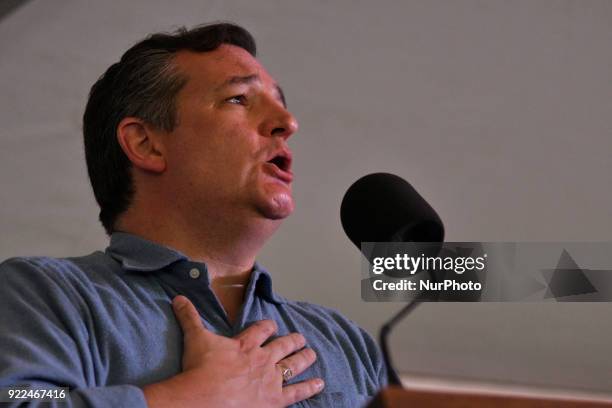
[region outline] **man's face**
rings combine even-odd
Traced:
[[[176,62],[180,71],[188,77],[188,81],[177,97],[177,127],[163,138],[167,153],[167,165],[166,178],[170,180],[177,195],[175,204],[196,215],[202,212],[254,215],[271,219],[281,219],[293,212],[291,157],[286,140],[297,131],[297,121],[286,109],[280,88],[255,58],[242,48],[225,44],[214,51],[205,53],[182,52],[177,55]]]

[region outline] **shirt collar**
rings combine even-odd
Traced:
[[[111,257],[119,262],[124,270],[128,272],[137,272],[146,273],[158,271],[180,261],[190,261],[188,257],[181,252],[145,239],[136,235],[124,232],[115,232],[111,234],[110,243],[105,252]],[[274,293],[272,289],[272,280],[269,272],[255,262],[251,277],[251,282],[255,282],[255,293],[277,304],[285,303],[286,299]]]
[[[106,249],[106,253],[119,262],[126,271],[143,272],[147,272],[156,271],[166,267],[175,262],[183,260],[188,260],[188,257],[180,252],[145,239],[135,235],[123,232],[113,232],[110,239],[110,244]]]

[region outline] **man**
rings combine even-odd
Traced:
[[[94,193],[101,210],[100,220],[111,237],[107,251],[70,259],[14,258],[0,265],[0,388],[27,385],[35,388],[68,387],[68,407],[253,407],[314,406],[359,407],[385,383],[386,371],[374,342],[367,334],[335,311],[306,303],[289,301],[273,292],[270,275],[254,262],[259,250],[293,209],[291,154],[286,142],[297,130],[297,121],[287,110],[282,90],[255,58],[255,42],[246,30],[231,24],[215,24],[169,34],[156,34],[130,48],[93,86],[84,117],[85,154]]]

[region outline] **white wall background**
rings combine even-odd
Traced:
[[[373,171],[390,171],[407,178],[432,204],[446,222],[448,241],[612,241],[612,2],[603,0],[420,1],[169,1],[153,0],[122,1],[32,0],[0,22],[0,226],[0,258],[18,255],[77,255],[106,247],[106,243],[86,174],[79,128],[89,86],[129,46],[150,32],[221,19],[235,21],[251,30],[258,41],[262,61],[283,86],[302,128],[291,143],[295,156],[297,210],[270,243],[259,260],[273,272],[276,290],[291,298],[304,299],[336,308],[373,332],[400,304],[364,304],[359,293],[359,255],[342,233],[338,216],[339,204],[346,188],[360,176]],[[421,375],[494,380],[601,391],[612,395],[612,304],[426,304],[407,319],[393,338],[394,355],[403,372]]]

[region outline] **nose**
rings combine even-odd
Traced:
[[[270,105],[270,109],[266,119],[262,124],[261,134],[265,136],[276,136],[281,137],[286,140],[287,139],[297,132],[299,126],[295,117],[289,112],[285,106],[278,101],[273,101]]]

